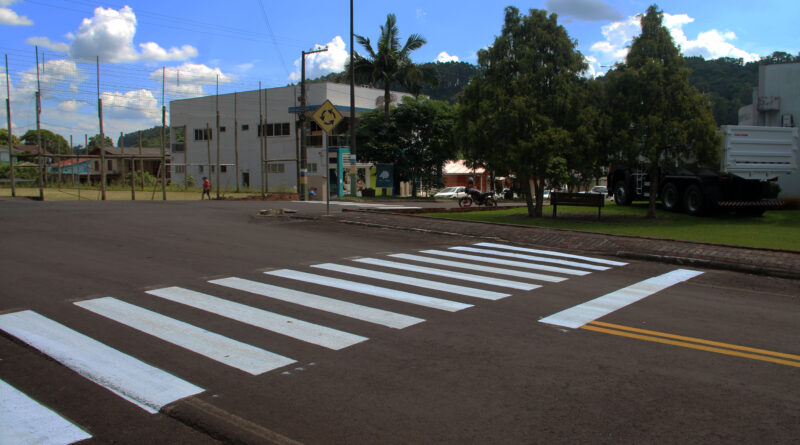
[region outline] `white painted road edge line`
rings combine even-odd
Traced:
[[[423,319],[330,298],[299,291],[235,277],[221,279],[211,280],[210,283],[235,289],[311,308],[397,329],[402,329],[424,321]]]
[[[464,273],[409,264],[372,258],[359,258],[352,261],[361,263],[426,274],[485,284],[522,290],[533,290],[542,286],[539,285],[479,275]]]
[[[73,303],[78,306],[128,326],[224,364],[254,375],[258,375],[297,362],[294,360],[229,338],[111,297],[105,297]]]
[[[554,282],[561,282],[567,280],[567,278],[553,276],[510,269],[497,268],[492,266],[469,264],[464,262],[460,262],[409,254],[390,254],[389,257],[402,259],[463,269],[473,270],[478,270],[485,273],[491,273],[519,278],[525,278],[539,281]]]
[[[557,264],[565,266],[576,267],[593,270],[602,271],[610,269],[610,267],[565,260],[528,255],[506,252],[488,249],[483,249],[461,246],[455,246],[448,249],[463,251],[473,253],[477,253],[500,256],[506,257],[546,263]]]
[[[91,438],[92,436],[51,410],[40,404],[4,381],[0,380],[0,444],[67,444]]]
[[[554,266],[549,266],[540,264],[489,257],[464,254],[454,252],[438,250],[424,250],[419,253],[442,256],[480,262],[523,268],[546,271],[578,276],[590,275],[590,271],[579,270]]]
[[[430,280],[420,279],[402,275],[381,272],[377,271],[330,263],[312,265],[311,267],[326,270],[384,281],[446,292],[461,295],[490,300],[498,300],[510,296],[509,294],[450,284]]]
[[[43,316],[33,311],[28,310],[0,315],[0,328],[47,355],[86,378],[111,391],[151,413],[156,413],[162,406],[205,390],[121,352]]]
[[[547,255],[586,261],[613,266],[624,266],[629,263],[598,258],[583,256],[552,251],[527,248],[488,242],[480,242],[473,245],[484,247],[497,248],[522,252]]]
[[[267,311],[202,293],[178,287],[171,287],[147,291],[148,294],[186,305],[283,335],[331,349],[338,350],[368,340],[368,338],[289,317]]]
[[[539,322],[576,329],[588,323],[676,284],[686,281],[703,273],[704,272],[682,269],[678,269],[663,275],[651,278],[581,304],[541,319]]]
[[[423,306],[450,312],[454,312],[474,306],[473,305],[391,289],[345,280],[291,270],[286,269],[264,272],[266,274],[302,281],[309,283],[332,287],[375,296],[379,297]]]

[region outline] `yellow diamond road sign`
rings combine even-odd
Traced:
[[[343,119],[342,115],[328,99],[313,113],[312,117],[317,124],[328,134],[330,134],[335,126]]]

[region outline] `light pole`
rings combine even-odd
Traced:
[[[308,190],[307,153],[305,136],[306,118],[306,100],[305,77],[305,55],[328,51],[327,47],[316,50],[307,51],[302,51],[301,74],[301,112],[299,120],[301,125],[300,170],[300,175],[298,189],[299,200],[303,201],[308,200]]]

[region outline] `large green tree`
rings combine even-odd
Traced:
[[[587,67],[575,41],[570,38],[564,27],[558,24],[556,15],[533,9],[523,16],[516,7],[506,7],[502,31],[491,46],[478,52],[479,71],[464,91],[458,109],[457,133],[460,146],[467,159],[483,164],[496,171],[509,171],[515,173],[524,185],[534,182],[535,198],[526,192],[529,216],[541,216],[545,183],[563,181],[568,172],[567,157],[575,145],[575,131],[581,131],[577,117],[580,113],[583,84],[580,76]]]
[[[400,38],[395,15],[391,13],[387,15],[386,23],[380,27],[381,31],[374,50],[369,38],[359,35],[355,36],[359,44],[363,46],[366,52],[366,58],[354,52],[354,64],[356,76],[372,85],[382,84],[384,91],[384,116],[388,121],[391,102],[391,85],[397,80],[417,96],[421,90],[421,82],[435,82],[435,71],[427,69],[423,70],[412,62],[410,57],[411,53],[424,45],[426,41],[421,35],[417,34],[410,35],[403,46],[400,46]]]
[[[71,154],[71,149],[67,140],[62,136],[45,129],[41,129],[41,142],[44,149],[51,153]],[[29,130],[20,137],[21,141],[26,145],[37,145],[37,130]]]
[[[376,110],[362,115],[358,128],[359,158],[369,161],[394,164],[396,172],[395,177],[397,181],[412,181],[412,195],[417,196],[417,184],[441,185],[441,168],[446,161],[455,157],[455,150],[453,142],[454,109],[447,102],[427,99],[406,97],[399,105],[391,109],[388,121],[382,111]]]
[[[8,130],[6,129],[0,129],[0,147],[7,147],[8,145]],[[19,142],[19,138],[15,135],[12,135],[12,142],[11,140],[12,145],[18,145],[20,141]]]
[[[619,149],[618,157],[630,164],[644,159],[648,167],[652,191],[659,191],[659,166],[668,163],[692,159],[702,164],[713,162],[719,154],[719,143],[709,98],[689,84],[689,72],[668,30],[663,24],[663,14],[656,5],[651,5],[641,20],[642,33],[633,40],[625,62],[608,73],[609,99],[615,133],[615,146]],[[650,193],[648,217],[655,218],[656,201],[658,193]]]

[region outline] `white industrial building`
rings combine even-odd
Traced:
[[[195,186],[200,185],[204,176],[212,180],[212,188],[216,189],[216,166],[219,161],[219,185],[227,190],[237,187],[237,150],[239,185],[241,189],[262,190],[262,157],[266,151],[265,173],[268,192],[297,191],[299,172],[300,131],[298,119],[300,112],[300,84],[283,87],[173,101],[170,102],[171,181],[182,185],[186,180],[185,172],[193,176]],[[348,133],[350,110],[350,85],[325,82],[306,84],[306,110],[311,127],[306,130],[307,164],[310,187],[317,187],[322,191],[325,175],[329,178],[332,193],[336,195],[342,171],[342,155],[349,153]],[[327,138],[309,116],[328,99],[345,118]],[[383,105],[384,91],[371,88],[355,87],[356,114],[370,110]],[[393,92],[392,102],[401,100],[405,93]],[[219,132],[217,132],[217,110],[219,110]],[[260,117],[265,124],[259,129]],[[327,172],[322,167],[327,163],[329,168]]]

